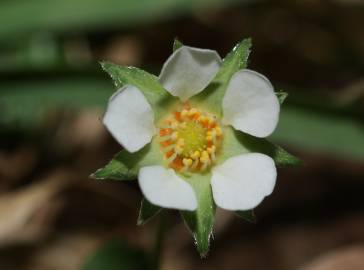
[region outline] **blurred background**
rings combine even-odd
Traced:
[[[212,244],[207,259],[200,259],[189,234],[176,211],[169,211],[162,269],[230,269],[313,270],[364,269],[364,2],[360,0],[293,1],[219,0],[66,0],[60,1],[38,0],[1,0],[0,5],[0,270],[9,270],[145,269],[144,255],[153,248],[157,219],[141,227],[135,226],[141,195],[136,182],[99,181],[88,179],[88,175],[106,163],[121,148],[105,131],[100,121],[108,98],[114,91],[111,81],[98,65],[99,60],[108,60],[120,64],[137,66],[156,74],[172,50],[173,39],[177,37],[187,45],[217,50],[223,57],[240,39],[252,37],[253,47],[249,67],[266,75],[277,88],[288,92],[289,96],[282,108],[280,124],[271,139],[302,159],[305,163],[299,168],[280,169],[276,191],[256,210],[257,224],[250,224],[225,211],[218,210]]]

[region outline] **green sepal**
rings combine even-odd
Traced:
[[[296,166],[301,164],[301,160],[286,151],[282,148],[270,142],[266,139],[258,138],[242,132],[235,130],[231,127],[225,127],[224,132],[224,138],[222,142],[221,151],[217,157],[217,163],[220,164],[224,162],[228,158],[246,153],[253,153],[251,152],[261,153],[265,154],[271,157],[275,162],[276,166],[282,167],[289,166]]]
[[[275,163],[277,167],[291,167],[298,166],[302,165],[302,160],[295,156],[291,154],[281,147],[268,141],[269,140],[265,140],[261,147],[262,151],[274,159]]]
[[[256,223],[256,217],[254,211],[255,210],[247,210],[245,211],[235,211],[234,213],[239,217],[251,223]]]
[[[189,176],[181,175],[193,188],[197,197],[198,207],[196,211],[181,211],[181,214],[185,222],[192,234],[198,251],[201,257],[205,257],[209,249],[210,241],[212,234],[216,208],[216,206],[213,200],[211,187],[210,183],[211,173],[204,174],[192,174]]]
[[[141,201],[141,203],[137,223],[138,226],[143,225],[146,223],[162,211],[162,208],[151,203],[145,198]]]
[[[128,152],[126,150],[122,150],[107,164],[104,167],[100,168],[95,172],[90,175],[90,178],[93,178],[99,180],[111,179],[112,180],[121,180],[126,181],[135,180],[137,176],[134,172],[127,167],[123,161],[127,155]]]
[[[218,116],[222,116],[222,100],[225,94],[226,90],[231,78],[238,70],[246,68],[251,46],[251,38],[245,39],[236,45],[230,53],[225,57],[221,66],[217,74],[213,80],[206,89],[194,97],[191,98],[191,103],[198,103],[200,107],[204,107],[211,112]]]
[[[281,105],[283,104],[285,100],[288,96],[288,93],[281,90],[275,93],[277,97],[280,104]]]
[[[154,138],[151,143],[147,145],[140,150],[134,153],[130,153],[125,150],[120,151],[105,167],[99,169],[94,173],[90,177],[101,180],[103,179],[124,180],[132,180],[136,179],[140,168],[146,166],[157,165],[161,165],[163,162],[163,157],[159,147],[159,144],[155,138]]]
[[[125,85],[132,85],[138,88],[143,94],[152,108],[155,116],[155,121],[160,120],[163,116],[167,114],[171,105],[178,101],[177,99],[168,93],[159,82],[157,77],[143,70],[133,67],[127,67],[118,65],[108,62],[101,62],[101,65],[104,71],[105,71],[110,75],[114,82],[117,88],[119,88]]]
[[[175,37],[173,44],[173,52],[174,52],[178,49],[183,46],[183,43],[179,40],[176,38]]]

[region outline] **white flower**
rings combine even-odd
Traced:
[[[156,138],[161,142],[160,150],[165,158],[165,163],[142,167],[138,175],[139,184],[144,195],[150,202],[161,207],[193,211],[199,206],[194,189],[184,178],[190,174],[202,175],[211,174],[211,184],[214,201],[219,207],[230,210],[249,210],[255,207],[272,192],[276,181],[276,170],[274,162],[271,157],[260,153],[245,153],[224,159],[218,159],[224,151],[225,132],[230,125],[236,130],[261,138],[266,137],[273,132],[278,122],[280,106],[272,85],[266,77],[252,70],[244,69],[237,72],[231,78],[222,101],[222,117],[211,113],[202,102],[194,102],[192,97],[205,90],[218,72],[222,62],[219,56],[215,51],[182,46],[173,53],[165,63],[159,76],[159,83],[172,95],[179,98],[180,103],[170,108],[170,113],[160,120],[156,121],[151,104],[136,86],[125,85],[111,97],[103,121],[116,140],[129,152],[136,152]]]

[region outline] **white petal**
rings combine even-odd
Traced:
[[[224,124],[230,124],[236,129],[257,137],[266,137],[272,133],[276,127],[279,117],[280,106],[272,85],[266,77],[256,72],[245,69],[234,74],[230,81],[223,99],[223,120]]]
[[[155,133],[154,120],[154,115],[151,107],[142,93],[136,87],[127,85],[120,89],[110,98],[106,112],[103,119],[103,122],[115,139],[129,152],[135,152],[139,150],[148,143],[149,143]]]
[[[141,190],[145,197],[152,203],[160,207],[177,209],[182,210],[188,210],[192,211],[197,209],[197,200],[193,188],[185,181],[178,177],[173,169],[166,169],[161,166],[148,166],[140,169],[138,179]]]
[[[159,79],[160,83],[174,96],[178,97],[183,101],[185,101],[192,96],[202,91],[212,80],[218,71],[222,61],[220,57],[216,51],[196,48],[186,46],[182,46],[171,55],[165,63],[160,74]]]
[[[272,193],[276,180],[276,169],[273,160],[268,156],[258,153],[250,153],[233,157],[228,159],[222,164],[213,168],[213,172],[211,182],[214,200],[219,207],[229,210],[247,210],[252,209],[258,205],[264,198]]]

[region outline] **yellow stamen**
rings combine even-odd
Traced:
[[[218,136],[221,136],[222,134],[222,130],[220,126],[216,126],[215,128],[217,137]]]
[[[200,157],[201,156],[200,151],[196,150],[191,156],[193,159],[196,159]]]
[[[210,154],[215,152],[216,151],[216,147],[217,146],[213,145],[212,146],[207,148],[207,152]]]
[[[183,164],[186,166],[191,166],[193,162],[192,159],[188,158],[184,158],[183,160]]]

